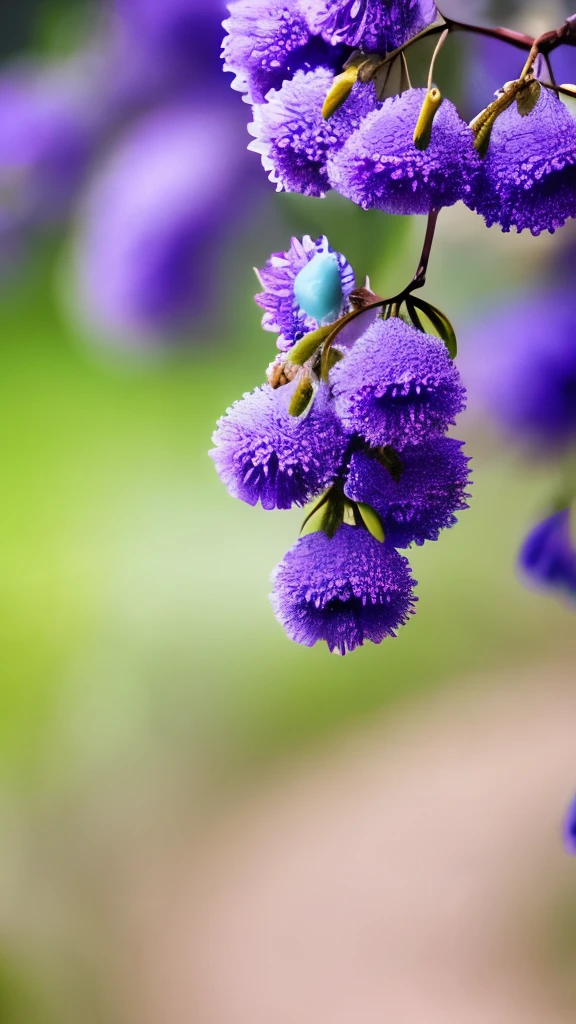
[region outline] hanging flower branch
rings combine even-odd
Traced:
[[[446,435],[465,405],[465,391],[455,363],[457,340],[448,316],[418,294],[424,285],[440,210],[461,201],[504,231],[553,232],[576,214],[576,123],[559,94],[576,95],[576,86],[555,83],[549,55],[560,46],[576,46],[576,17],[538,38],[505,29],[474,26],[443,17],[431,0],[234,0],[225,26],[224,65],[253,111],[250,149],[258,153],[275,188],[321,198],[332,188],[367,210],[429,217],[421,258],[413,278],[400,293],[384,299],[358,283],[345,256],[332,250],[326,237],[293,239],[287,252],[274,254],[259,274],[264,329],[276,333],[279,353],[268,368],[267,382],[235,403],[218,423],[211,455],[231,495],[268,509],[308,505],[300,537],[274,572],[272,602],[277,617],[293,640],[309,647],[321,640],[340,654],[393,635],[415,610],[414,583],[404,549],[437,539],[441,531],[454,525],[469,496],[469,467],[462,443]],[[494,101],[468,125],[434,83],[435,68],[456,32],[488,36],[522,52],[517,79],[503,84]],[[569,529],[571,495],[529,541],[522,557],[532,567],[552,548],[570,552],[572,575],[576,578],[576,560]],[[411,87],[409,61],[412,44],[426,37],[437,38],[425,89]]]

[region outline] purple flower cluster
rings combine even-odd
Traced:
[[[435,20],[437,13],[435,5],[431,0],[233,0],[229,5],[230,17],[223,23],[227,33],[223,46],[224,68],[235,75],[233,87],[245,94],[251,103],[262,103],[271,89],[278,89],[283,82],[302,70],[307,71],[320,67],[340,69],[345,59],[357,46],[368,52],[385,52],[394,50]]]
[[[328,166],[328,174],[332,187],[365,209],[379,209],[388,213],[402,215],[427,214],[431,208],[447,207],[470,197],[480,162],[474,148],[472,130],[461,120],[454,105],[448,100],[443,101],[434,119],[430,143],[423,151],[414,145],[414,133],[426,94],[425,89],[411,89],[401,95],[389,98],[378,109],[367,116],[358,130],[350,134],[343,148],[332,152]]]
[[[444,343],[395,317],[373,320],[357,339],[337,350],[335,362],[327,377],[319,375],[319,354],[313,352],[301,366],[291,363],[296,324],[304,339],[322,323],[336,322],[349,308],[353,274],[344,257],[332,252],[325,238],[293,240],[289,252],[274,255],[260,275],[266,291],[256,298],[265,310],[264,327],[284,333],[279,347],[286,351],[272,364],[269,382],[235,403],[217,425],[212,454],[218,473],[232,495],[254,505],[259,501],[265,509],[286,508],[319,499],[302,536],[275,570],[272,602],[277,617],[291,639],[308,647],[323,639],[331,650],[343,654],[370,640],[378,644],[406,621],[414,609],[413,581],[407,559],[396,550],[437,539],[441,530],[455,525],[455,513],[466,508],[469,467],[460,442],[444,436],[465,404],[465,391]],[[319,315],[333,299],[331,288],[336,277],[340,282],[339,300],[323,319]],[[293,403],[301,390],[308,390],[307,405],[295,414]],[[317,265],[309,289],[299,287],[301,277]],[[298,305],[304,293],[307,310]],[[308,314],[315,305],[316,318]]]
[[[514,226],[519,233],[526,228],[536,235],[562,227],[569,218],[576,217],[576,121],[557,95],[542,87],[539,98],[531,113],[521,112],[517,102],[512,103],[495,121],[488,150],[470,200],[466,200],[469,206],[484,217],[488,226],[499,224],[506,233]]]
[[[576,120],[549,86],[545,63],[539,62],[526,80],[506,83],[498,91],[497,110],[492,105],[467,126],[452,103],[436,92],[435,107],[427,111],[425,132],[420,133],[428,90],[409,87],[404,80],[396,89],[386,84],[379,61],[434,23],[439,13],[431,0],[230,0],[223,51],[225,69],[235,74],[233,85],[253,107],[250,149],[257,152],[277,189],[322,197],[331,187],[365,209],[379,209],[392,214],[421,214],[462,201],[485,218],[487,225],[499,224],[503,231],[553,232],[576,214]],[[369,69],[347,91],[327,120],[323,115],[324,101],[349,63]]]

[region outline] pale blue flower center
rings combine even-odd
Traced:
[[[297,275],[294,284],[294,295],[300,310],[320,323],[334,319],[338,316],[343,300],[343,296],[340,272],[336,256],[331,253],[317,253]]]

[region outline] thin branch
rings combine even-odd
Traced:
[[[478,35],[498,40],[519,49],[526,51],[530,51],[535,41],[533,37],[516,31],[500,27],[494,28],[482,26],[477,26],[457,21],[443,16],[447,27],[452,31],[464,32]]]
[[[560,85],[541,82],[541,85],[550,90],[560,94],[564,95],[573,99],[576,99],[576,85],[570,88]]]
[[[426,281],[427,272],[436,230],[439,213],[439,209],[432,209],[428,216],[427,228],[420,260],[417,271],[411,284],[405,291],[406,295],[419,288],[423,287]]]
[[[328,359],[333,343],[342,329],[369,309],[384,308],[390,306],[392,315],[395,315],[394,310],[399,311],[400,306],[412,293],[425,285],[428,267],[434,240],[439,211],[438,209],[432,209],[428,216],[427,228],[418,267],[412,281],[398,294],[389,298],[376,297],[374,301],[365,301],[359,306],[346,314],[334,324],[334,328],[325,340],[322,347],[320,374],[323,380],[327,378],[329,367]],[[354,292],[351,297],[353,302]]]
[[[568,19],[560,28],[543,34],[537,38],[521,32],[501,27],[480,26],[458,21],[439,12],[440,20],[429,26],[383,57],[381,61],[377,61],[371,66],[373,70],[386,64],[420,40],[444,35],[444,33],[463,32],[497,40],[528,53],[531,60],[540,52],[546,56],[561,45],[576,46],[576,30],[574,26],[574,19]]]

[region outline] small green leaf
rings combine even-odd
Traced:
[[[308,517],[303,524],[300,532],[300,536],[305,536],[309,534],[322,531],[325,515],[325,508],[319,508]]]
[[[327,364],[328,372],[340,361],[344,358],[344,353],[339,350],[331,348],[328,354],[326,362]]]
[[[406,90],[406,80],[405,67],[402,58],[402,54],[398,53],[390,59],[382,62],[375,72],[373,78],[376,90],[378,100],[383,101],[388,98],[396,96]]]
[[[536,80],[532,80],[526,88],[519,93],[517,99],[517,107],[519,115],[524,117],[528,115],[533,111],[537,104],[541,94],[542,88],[541,84]]]
[[[299,417],[304,415],[309,409],[313,401],[315,393],[314,385],[309,376],[305,375],[299,381],[290,402],[288,412],[293,417]]]
[[[310,359],[321,345],[332,332],[336,325],[332,324],[319,328],[306,334],[288,353],[289,361],[294,365],[302,365]]]
[[[358,502],[357,506],[365,526],[373,537],[381,543],[385,542],[385,532],[379,515],[372,507],[362,502]]]
[[[426,332],[419,317],[413,302],[412,297],[408,297],[406,300],[406,307],[409,319],[409,320],[414,327],[424,333]]]
[[[328,537],[332,538],[344,520],[346,503],[340,490],[333,487],[328,490],[313,506],[304,520],[301,530],[301,536],[322,531],[326,533]]]
[[[343,522],[347,525],[355,527],[357,524],[355,512],[355,505],[348,501],[345,501],[343,508]]]
[[[307,508],[307,513],[303,521],[300,533],[303,535],[313,532],[317,532],[321,527],[321,525],[316,525],[308,528],[312,520],[314,520],[317,514],[330,499],[331,489],[328,489],[320,498],[313,502]]]
[[[412,297],[412,304],[426,316],[432,325],[434,330],[445,344],[451,359],[455,359],[457,355],[457,338],[453,327],[450,321],[446,315],[436,307],[422,299]]]
[[[339,490],[334,490],[331,495],[331,500],[327,503],[326,510],[322,524],[322,528],[329,538],[332,539],[344,520],[345,504],[343,496]]]

